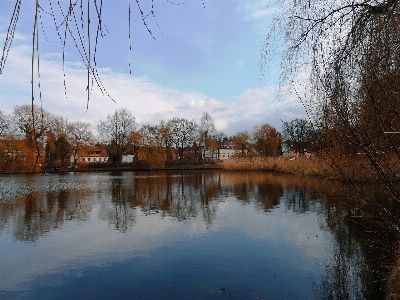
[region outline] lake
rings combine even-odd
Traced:
[[[342,184],[308,178],[275,175],[258,172],[190,171],[151,171],[145,172],[83,173],[8,175],[0,175],[0,299],[339,299],[380,299],[384,297],[384,280],[393,262],[394,241],[382,231],[370,227],[371,215],[363,205],[349,197],[351,190]]]

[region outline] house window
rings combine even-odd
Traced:
[[[105,157],[104,159],[105,163],[107,160]]]
[[[88,162],[92,161],[90,160],[92,159],[88,158]]]
[[[96,160],[96,158],[93,158],[94,163]]]

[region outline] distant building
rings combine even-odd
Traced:
[[[107,150],[104,148],[96,146],[89,146],[91,147],[84,148],[79,151],[76,158],[78,163],[107,163],[109,158]],[[74,162],[74,158],[71,154],[70,161],[72,163]]]
[[[206,159],[215,160],[226,160],[232,157],[241,153],[241,150],[236,149],[235,145],[231,142],[223,142],[218,150],[206,150],[205,153],[205,157]]]
[[[219,159],[224,160],[228,159],[233,156],[240,154],[241,152],[240,150],[236,149],[235,145],[231,142],[227,142],[222,144],[219,150]]]
[[[121,163],[126,164],[133,163],[134,159],[134,154],[125,154],[123,155],[122,156]]]

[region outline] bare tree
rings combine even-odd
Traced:
[[[92,136],[92,134],[89,128],[90,126],[89,124],[85,122],[78,121],[76,122],[72,122],[68,123],[67,127],[67,131],[69,142],[71,146],[73,159],[74,159],[73,166],[76,167],[77,159],[77,155],[79,151]]]
[[[108,115],[106,120],[102,121],[98,124],[98,130],[103,140],[111,143],[111,148],[109,149],[115,148],[115,155],[114,159],[118,167],[121,161],[124,148],[127,145],[129,137],[136,128],[137,124],[136,123],[135,118],[128,110],[124,109],[119,109],[121,110],[116,110],[114,114]]]
[[[290,1],[279,2],[282,11],[275,21],[275,26],[266,40],[263,63],[267,63],[275,45],[281,45],[272,40],[274,32],[282,30],[286,46],[283,55],[283,82],[291,83],[300,71],[310,71],[309,94],[305,97],[298,95],[306,108],[309,117],[315,127],[322,133],[322,147],[318,154],[352,184],[362,198],[380,218],[385,228],[400,238],[399,219],[383,206],[380,201],[365,194],[357,183],[357,179],[372,180],[382,183],[382,188],[396,201],[400,203],[400,193],[394,183],[398,183],[400,153],[398,149],[398,137],[400,116],[398,108],[400,89],[399,79],[400,63],[400,4],[398,0],[353,0],[331,1],[306,0]],[[349,165],[358,167],[348,168]]]
[[[197,123],[193,120],[190,121],[186,119],[182,118],[174,118],[168,121],[172,139],[175,145],[178,150],[179,158],[183,161],[183,153],[185,148],[192,145],[195,140],[197,135],[198,129]]]
[[[138,132],[140,134],[141,138],[141,145],[150,148],[148,149],[155,148],[161,146],[162,140],[159,134],[159,130],[158,126],[153,126],[148,124],[141,126],[141,127]]]
[[[310,121],[306,119],[295,118],[290,121],[283,123],[282,128],[283,141],[287,144],[290,149],[302,154],[306,150],[310,150],[313,144],[314,140],[314,129]]]
[[[216,158],[220,159],[220,150],[223,142],[227,140],[227,137],[225,133],[221,131],[222,132],[219,132],[215,133],[213,138],[215,138],[213,139],[217,142],[218,148],[218,157]]]
[[[8,116],[5,115],[3,111],[0,110],[0,136],[1,136],[6,133],[9,129],[9,123]]]
[[[203,147],[203,159],[205,156],[205,154],[208,149],[208,147],[209,139],[215,134],[216,130],[214,121],[210,114],[208,112],[204,112],[201,118],[199,129],[200,145],[204,146]]]
[[[33,105],[22,105],[20,106],[15,106],[12,114],[10,117],[12,130],[15,135],[26,140],[28,146],[31,150],[36,149],[36,162],[33,169],[33,172],[37,171],[40,165],[39,161],[42,156],[40,149],[47,141],[48,134],[52,132],[55,127],[55,116],[40,107]]]
[[[37,106],[33,106],[33,110],[30,105],[23,105],[21,106],[14,106],[13,112],[11,116],[11,120],[13,131],[15,135],[26,140],[28,144],[31,149],[36,149],[38,160],[41,155],[39,148],[39,142],[44,146],[48,139],[48,134],[56,132],[57,122],[61,118],[58,118],[45,110]],[[32,119],[32,111],[34,116]]]

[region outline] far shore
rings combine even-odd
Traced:
[[[103,172],[126,171],[154,171],[159,170],[157,171],[164,170],[215,170],[222,169],[221,164],[200,164],[198,165],[181,165],[169,166],[165,167],[153,168],[133,166],[129,166],[123,165],[118,167],[114,166],[110,167],[78,168],[43,168],[38,172],[33,173],[45,173],[50,174],[59,173],[78,172],[76,173],[83,172]],[[0,174],[29,174],[34,172],[0,172]]]
[[[349,181],[363,183],[379,184],[365,165],[362,160],[358,160],[346,161],[342,166],[341,173],[333,169],[327,162],[317,157],[312,157],[300,156],[295,159],[291,159],[284,157],[263,157],[255,156],[253,157],[234,157],[218,163],[190,164],[175,164],[167,166],[152,167],[144,166],[135,166],[123,164],[118,167],[114,166],[103,166],[99,165],[74,168],[70,167],[66,168],[60,168],[48,167],[41,168],[39,172],[0,172],[0,174],[15,174],[44,173],[48,174],[72,172],[104,172],[127,171],[151,171],[174,170],[221,170],[237,172],[255,171],[286,175],[297,175],[337,181]],[[344,173],[348,179],[343,178]]]
[[[48,174],[72,172],[80,173],[81,172],[104,172],[127,171],[151,171],[174,170],[221,170],[237,172],[255,171],[281,174],[307,176],[323,179],[337,180],[342,181],[343,179],[331,169],[320,159],[300,156],[295,159],[291,159],[284,157],[256,157],[236,157],[217,163],[193,164],[176,164],[168,166],[153,167],[139,166],[135,166],[123,164],[118,167],[114,166],[101,166],[97,165],[93,167],[88,166],[75,168],[70,167],[66,168],[43,167],[39,172],[0,172],[0,174],[15,174],[44,173]]]

